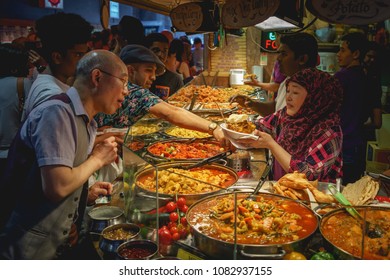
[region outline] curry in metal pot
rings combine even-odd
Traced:
[[[232,185],[236,182],[236,178],[227,171],[211,168],[200,167],[202,168],[194,168],[189,170],[185,170],[177,168],[170,168],[158,171],[158,192],[164,194],[201,194],[220,190]],[[155,191],[156,176],[156,172],[154,171],[139,177],[137,181],[137,185],[144,189],[153,192]]]
[[[225,150],[218,142],[208,141],[209,142],[203,141],[186,142],[178,141],[169,141],[165,142],[155,143],[148,147],[148,152],[155,156],[157,156],[172,159],[202,159],[211,157],[225,151]]]
[[[316,229],[318,225],[318,220],[312,211],[303,205],[292,200],[278,196],[266,195],[261,195],[257,196],[255,201],[245,199],[246,195],[239,195],[235,205],[234,195],[223,196],[205,200],[193,206],[189,211],[187,215],[187,220],[191,226],[203,234],[209,237],[231,243],[235,241],[235,226],[236,228],[237,244],[253,244],[257,245],[282,244],[293,242],[304,238],[312,234]]]
[[[344,210],[338,210],[334,213],[329,213],[329,216],[325,216],[321,224],[321,233],[327,240],[335,246],[347,252],[357,258],[368,259],[390,259],[390,211],[388,211],[372,208],[368,208],[366,212],[362,209],[357,209],[361,216],[366,218],[367,221],[373,224],[380,226],[383,230],[382,236],[378,238],[371,238],[366,235],[362,229],[363,224],[361,223]]]

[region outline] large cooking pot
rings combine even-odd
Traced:
[[[181,196],[186,198],[187,205],[190,205],[202,198],[206,196],[212,195],[218,193],[235,184],[238,180],[238,176],[236,172],[232,169],[223,165],[212,163],[214,164],[207,164],[201,167],[196,168],[197,171],[202,170],[209,170],[212,172],[224,174],[228,177],[227,180],[222,183],[221,184],[220,188],[217,187],[213,190],[205,192],[192,193],[188,193],[178,192],[177,195]],[[136,173],[135,178],[137,195],[142,197],[151,198],[155,201],[156,197],[156,193],[155,189],[149,189],[141,186],[146,180],[150,180],[150,178],[155,178],[156,167],[158,171],[162,171],[171,168],[177,168],[189,166],[198,163],[195,161],[178,161],[176,162],[172,162],[159,164],[154,167],[149,167],[142,169]],[[170,194],[159,192],[159,199],[165,201],[171,200],[176,196],[172,193]],[[193,181],[193,178],[186,178]],[[194,179],[197,181],[202,181],[199,179]]]
[[[255,196],[255,201],[245,199],[252,193],[244,192],[218,194],[204,198],[195,203],[188,209],[186,217],[192,231],[196,247],[211,258],[220,259],[282,259],[286,253],[295,250],[303,250],[318,227],[318,218],[310,208],[304,204],[283,196],[266,193],[261,193]],[[301,219],[295,219],[291,222],[292,213],[300,214]],[[234,229],[233,221],[236,214],[239,221],[238,226]],[[287,230],[296,231],[293,235],[285,234]],[[275,212],[282,217],[276,221]],[[231,211],[220,215],[221,210]],[[235,248],[237,249],[234,256]]]
[[[152,144],[147,147],[147,155],[153,159],[157,162],[163,162],[179,160],[181,161],[190,160],[200,160],[214,156],[226,150],[221,146],[219,142],[215,141],[200,139],[178,139],[176,140],[169,140],[159,141]]]
[[[356,206],[355,208],[369,223],[379,225],[383,230],[383,235],[379,238],[371,238],[364,234],[362,229],[364,225],[349,214],[345,208],[337,209],[326,213],[322,218],[320,224],[320,231],[325,241],[325,245],[328,251],[333,253],[337,258],[342,259],[390,259],[390,208],[385,207],[367,206]]]

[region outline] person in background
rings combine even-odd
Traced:
[[[138,19],[132,16],[125,15],[121,19],[118,26],[118,32],[117,43],[115,48],[113,52],[118,55],[123,47],[130,44],[134,44],[143,45],[145,37],[145,30],[142,22]]]
[[[125,65],[115,54],[104,50],[97,50],[89,53],[79,61],[74,84],[67,92],[54,96],[49,100],[39,105],[32,110],[15,139],[10,149],[6,172],[0,185],[2,194],[7,196],[7,200],[0,207],[0,259],[71,259],[80,258],[85,254],[84,250],[77,251],[77,239],[87,201],[87,190],[86,181],[93,172],[117,159],[117,144],[114,137],[107,138],[103,143],[93,146],[97,127],[93,117],[99,112],[111,114],[119,108],[128,92],[126,85],[128,73]],[[101,185],[109,193],[112,186],[109,182]]]
[[[259,87],[264,90],[268,91],[268,95],[270,100],[275,100],[273,99],[277,97],[277,93],[279,89],[281,83],[285,80],[286,76],[282,73],[280,71],[280,61],[276,60],[272,71],[271,78],[269,83],[260,82],[253,76],[250,77],[251,81],[245,81],[245,84]]]
[[[170,45],[170,53],[176,53],[175,72],[177,73],[181,76],[184,84],[185,84],[188,79],[191,79],[189,66],[188,65],[185,60],[185,51],[184,42],[180,39],[173,39]]]
[[[330,181],[335,182],[336,178],[340,178],[342,170],[342,132],[340,124],[340,110],[342,95],[342,88],[338,80],[329,74],[313,68],[309,68],[298,71],[286,81],[287,90],[286,95],[286,107],[256,121],[256,129],[254,135],[258,136],[258,140],[240,140],[240,144],[253,148],[265,148],[270,150],[274,157],[273,176],[274,180],[280,179],[284,174],[296,171],[305,174],[308,180]]]
[[[382,124],[382,109],[381,98],[382,94],[381,81],[382,57],[383,51],[380,45],[375,42],[369,42],[367,47],[367,51],[364,57],[363,64],[364,71],[367,77],[367,85],[368,92],[365,94],[369,96],[365,101],[370,103],[365,105],[366,114],[364,128],[367,141],[375,141],[375,129],[381,128]]]
[[[360,179],[364,171],[364,154],[363,125],[366,119],[364,109],[366,102],[364,96],[368,93],[367,84],[367,79],[363,69],[362,64],[366,52],[367,44],[367,40],[364,34],[359,32],[355,32],[344,35],[341,39],[340,49],[337,54],[337,58],[340,69],[334,75],[340,82],[343,88],[343,97],[341,109],[341,124],[343,135],[343,162],[344,160],[342,184],[352,183]]]
[[[277,60],[280,66],[280,72],[287,77],[292,75],[303,69],[315,67],[317,63],[318,53],[318,45],[315,37],[307,33],[302,32],[295,34],[282,36],[280,40],[281,43],[278,50]],[[249,97],[242,95],[236,95],[231,98],[231,102],[237,102],[242,106],[249,107],[263,116],[271,114],[285,107],[286,105],[286,88],[285,84],[287,79],[285,79],[279,86],[276,98],[267,102],[262,102],[250,99]]]
[[[109,48],[109,50],[115,53],[117,53],[116,48],[118,48],[119,32],[119,25],[111,25],[111,29],[110,30],[111,34],[110,39],[108,44]]]
[[[68,80],[74,76],[77,63],[85,54],[88,50],[87,42],[89,41],[93,27],[83,18],[79,15],[67,13],[57,13],[52,15],[44,16],[36,21],[36,29],[42,45],[42,49],[41,54],[48,64],[45,71],[38,75],[31,88],[28,96],[26,100],[22,119],[24,120],[33,108],[45,101],[54,95],[65,92],[69,89]]]
[[[128,45],[120,52],[120,57],[127,66],[129,77],[129,81],[128,88],[130,93],[125,99],[120,109],[111,115],[103,114],[98,114],[95,118],[99,126],[110,126],[117,128],[130,127],[147,114],[150,113],[161,119],[168,121],[178,126],[203,132],[207,132],[214,137],[224,145],[228,144],[221,128],[215,123],[202,118],[182,108],[174,106],[165,102],[149,91],[150,86],[155,80],[157,75],[161,75],[165,69],[164,65],[152,51],[140,45]]]
[[[159,97],[165,101],[169,96],[173,94],[183,86],[183,82],[180,76],[176,73],[167,69],[162,75],[156,77],[156,80],[152,84],[150,90],[152,92]],[[145,39],[145,47],[149,48],[160,60],[162,62],[165,64],[167,60],[169,45],[168,39],[160,33],[152,33],[147,35]]]
[[[166,69],[172,72],[176,73],[178,74],[181,79],[182,81],[183,79],[182,75],[179,74],[176,70],[176,65],[177,61],[176,56],[176,51],[177,51],[175,46],[173,46],[170,44],[169,46],[167,58],[165,64]]]
[[[0,44],[0,86],[1,90],[0,101],[0,177],[5,169],[8,150],[21,124],[21,117],[23,109],[24,101],[26,98],[32,82],[31,80],[27,78],[29,71],[29,57],[26,51],[9,43]]]
[[[109,29],[104,29],[101,31],[102,45],[102,49],[106,50],[110,50],[110,46],[109,46],[111,39],[112,41],[112,37],[111,30]]]
[[[42,57],[38,52],[41,47],[40,41],[30,41],[25,37],[20,37],[12,41],[12,44],[22,50],[24,50],[28,52],[30,65],[29,69],[29,73],[28,77],[29,77],[34,81],[39,73],[41,73],[45,70],[46,66],[46,63]]]
[[[203,70],[204,69],[203,64],[203,46],[202,41],[199,37],[195,37],[193,42],[192,55],[194,63],[195,68],[195,72],[193,76],[196,75],[200,74]]]
[[[381,46],[375,42],[368,42],[367,50],[363,62],[363,66],[367,79],[367,92],[365,92],[365,107],[364,105],[365,114],[364,118],[365,122],[363,128],[363,138],[364,144],[363,146],[364,158],[366,158],[367,146],[368,141],[377,141],[376,137],[375,130],[382,128],[382,108],[381,99],[382,95],[381,78],[381,74],[383,55],[383,51]],[[364,160],[363,162],[365,171],[365,168],[366,161]]]
[[[166,29],[163,29],[165,30],[161,31],[161,35],[162,34],[168,39],[169,43],[170,44],[174,38],[174,36],[172,32]]]

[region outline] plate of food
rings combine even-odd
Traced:
[[[223,131],[225,136],[229,139],[236,148],[243,149],[249,149],[240,143],[239,140],[250,139],[256,140],[259,137],[253,134],[256,127],[250,120],[249,122],[249,116],[246,114],[231,114],[225,122],[220,125]]]

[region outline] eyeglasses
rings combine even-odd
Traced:
[[[118,79],[123,82],[123,89],[125,90],[129,89],[127,88],[128,84],[128,81],[125,79],[121,78],[106,71],[99,69],[97,69],[103,73]]]

